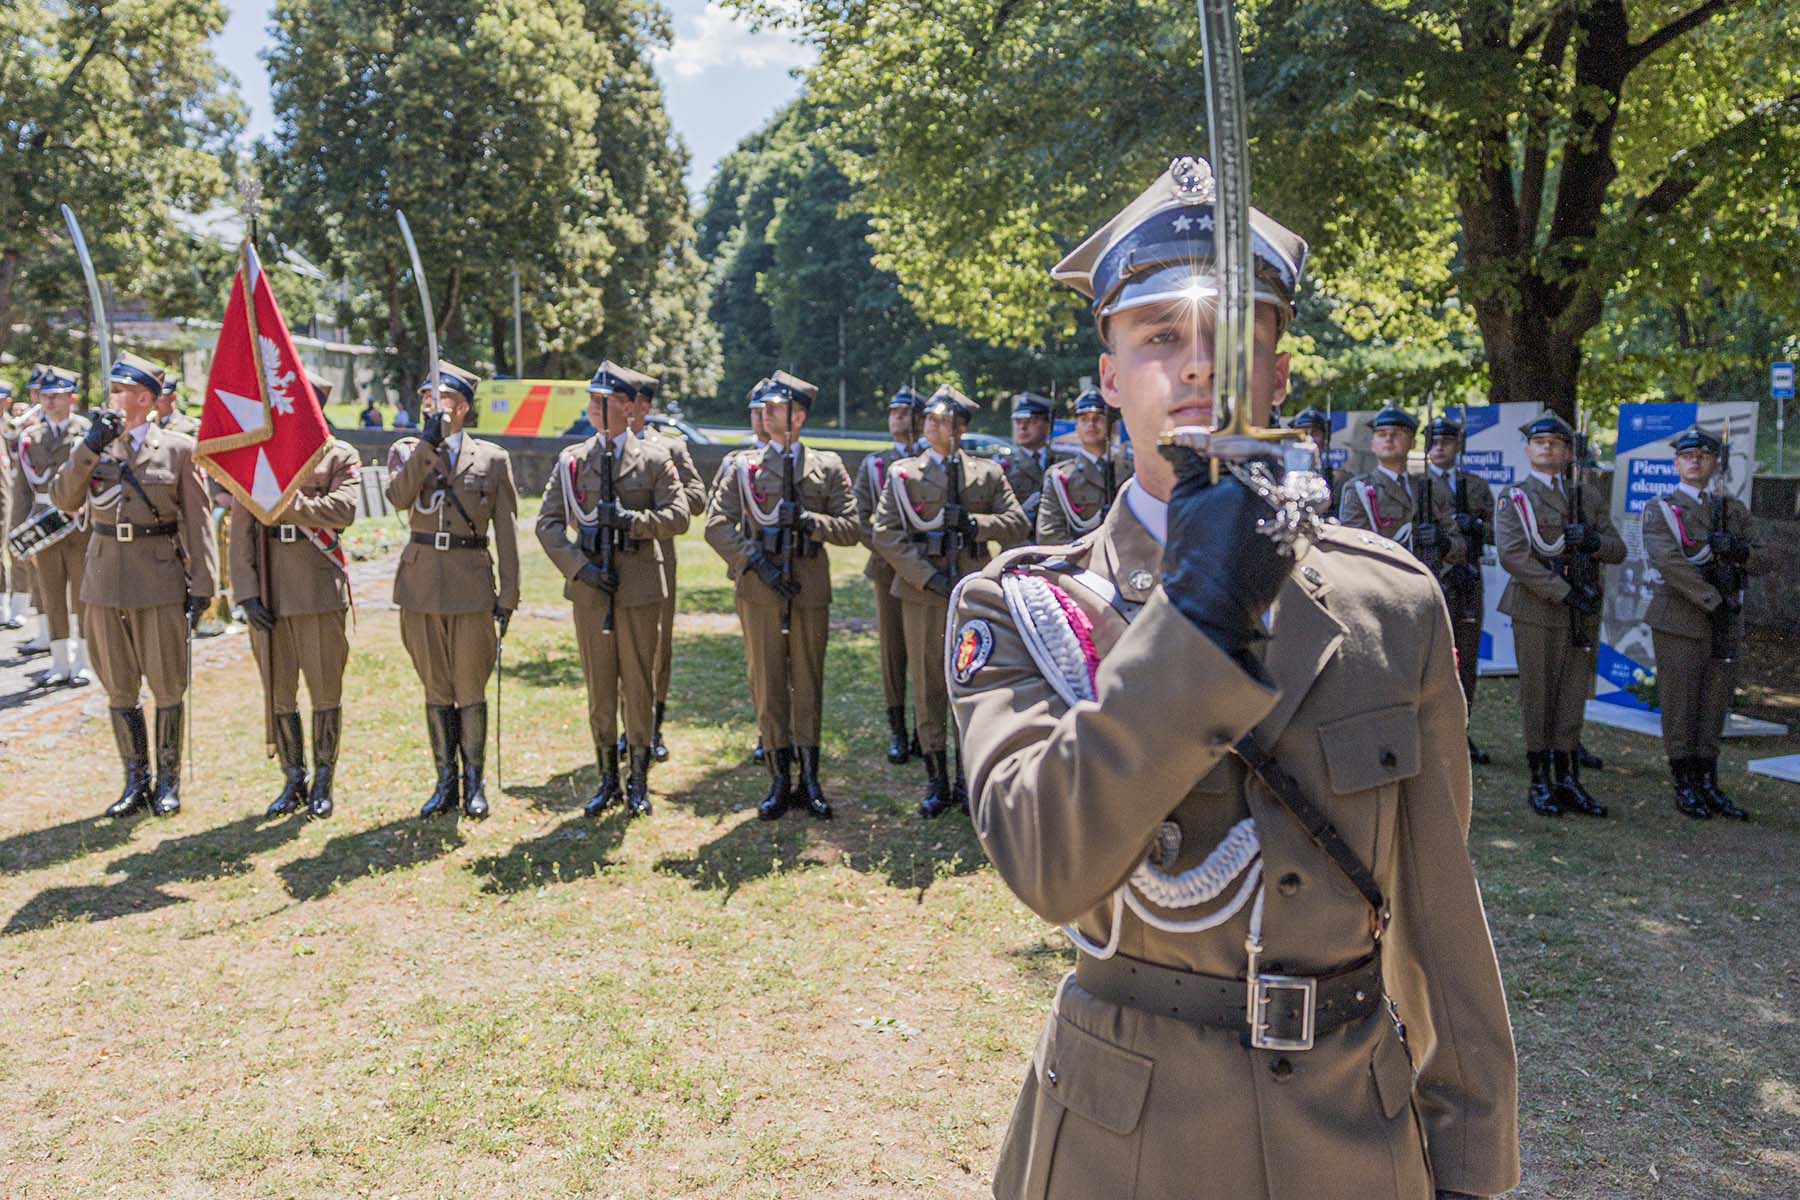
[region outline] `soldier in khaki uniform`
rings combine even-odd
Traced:
[[[1335,518],[1339,510],[1345,485],[1351,480],[1347,469],[1332,465],[1334,454],[1331,443],[1333,434],[1331,415],[1308,405],[1289,420],[1288,427],[1305,431],[1311,440],[1318,456],[1322,477],[1327,481],[1329,492],[1323,514]]]
[[[710,524],[713,514],[720,504],[724,485],[735,477],[736,461],[747,455],[754,461],[759,460],[770,441],[764,419],[761,391],[769,381],[765,376],[749,389],[746,402],[751,435],[750,444],[729,451],[723,458],[709,487],[707,508],[703,528]],[[757,680],[746,655],[747,683],[752,704],[760,709],[756,694]],[[766,751],[760,731],[751,756],[756,764],[766,764]],[[754,534],[746,519],[740,530],[745,538],[752,538]],[[735,582],[739,573],[727,563],[728,579]],[[743,628],[740,614],[740,634],[747,638],[748,630]]]
[[[1518,1183],[1515,1064],[1506,1001],[1465,843],[1472,797],[1449,627],[1434,582],[1416,561],[1383,539],[1313,520],[1286,547],[1256,527],[1271,509],[1231,474],[1213,485],[1203,459],[1174,450],[1140,456],[1137,475],[1100,529],[1069,548],[1015,550],[958,590],[949,669],[973,783],[975,827],[1003,879],[1039,916],[1063,926],[1080,951],[1034,1054],[995,1172],[996,1197],[1189,1197],[1360,1200],[1500,1195]],[[1057,276],[1092,298],[1102,340],[1101,387],[1141,447],[1173,425],[1212,421],[1214,324],[1210,170],[1198,159],[1182,160],[1057,267]],[[1306,248],[1298,237],[1252,209],[1257,258],[1251,417],[1262,424],[1286,385],[1287,359],[1276,352]],[[1294,810],[1303,808],[1336,833],[1321,846]]]
[[[961,438],[975,410],[973,402],[948,385],[939,388],[926,406],[924,427],[927,451],[892,467],[874,519],[874,547],[894,570],[893,592],[902,602],[908,659],[921,665],[915,673],[915,714],[929,783],[919,811],[930,819],[968,801],[960,742],[952,775],[946,753],[947,691],[943,672],[945,619],[951,590],[963,575],[983,569],[990,559],[989,542],[1013,545],[1026,539],[1026,517],[1000,466],[960,451]]]
[[[746,652],[772,783],[758,810],[762,820],[780,818],[791,802],[803,803],[811,815],[825,820],[833,814],[819,778],[825,659],[832,592],[827,545],[854,545],[859,536],[849,476],[838,454],[803,445],[800,437],[817,392],[815,385],[778,370],[762,388],[764,421],[772,439],[760,458],[739,455],[729,478],[722,479],[705,528],[707,542],[729,565],[736,580],[736,608],[745,632]],[[790,772],[798,760],[798,795]]]
[[[6,484],[0,490],[0,534],[6,534],[26,517],[13,509],[14,485],[11,481],[18,469],[17,452],[19,434],[34,417],[34,411],[40,404],[40,384],[43,373],[53,369],[43,364],[32,364],[27,381],[28,400],[22,412],[10,384],[0,384],[0,482]],[[32,605],[32,574],[29,562],[15,557],[10,544],[0,545],[0,629],[17,630],[25,627],[27,614]],[[47,623],[40,608],[36,634],[17,648],[21,658],[50,653],[50,640]]]
[[[1465,559],[1458,564],[1443,563],[1438,574],[1454,629],[1460,681],[1467,706],[1472,710],[1479,673],[1480,637],[1485,614],[1485,595],[1480,561],[1493,533],[1494,495],[1485,479],[1456,465],[1465,445],[1463,425],[1440,415],[1428,424],[1426,434],[1427,469],[1418,478],[1430,486],[1435,510],[1439,492],[1448,497],[1451,520],[1465,547]],[[1490,757],[1473,742],[1472,736],[1467,739],[1472,764],[1487,765]]]
[[[691,517],[704,517],[708,500],[705,481],[698,471],[685,439],[648,422],[660,381],[629,369],[626,374],[635,387],[635,394],[629,403],[632,434],[668,449],[678,479],[687,512]],[[654,730],[650,748],[652,761],[661,763],[670,758],[662,733],[667,707],[672,672],[673,632],[676,612],[677,554],[673,535],[659,540],[658,547],[666,589],[659,613],[658,640],[655,663],[655,693]]]
[[[1570,809],[1592,816],[1606,816],[1606,808],[1584,787],[1576,751],[1595,667],[1603,593],[1599,570],[1586,572],[1582,561],[1615,564],[1625,559],[1625,543],[1610,522],[1599,488],[1583,486],[1580,511],[1575,511],[1572,477],[1565,477],[1573,460],[1574,432],[1558,415],[1547,413],[1520,428],[1527,441],[1528,475],[1499,497],[1494,535],[1500,563],[1510,576],[1498,609],[1511,616],[1519,671],[1524,740],[1531,777],[1527,801],[1540,815],[1557,816]]]
[[[421,385],[423,426],[419,437],[399,440],[390,448],[387,499],[398,510],[409,510],[411,543],[403,550],[394,583],[393,602],[399,607],[402,639],[424,687],[428,730],[437,772],[436,786],[421,810],[421,818],[454,810],[460,795],[463,813],[478,820],[488,815],[484,778],[487,708],[484,691],[496,663],[497,645],[518,605],[517,500],[508,453],[465,432],[475,424],[477,376],[447,362],[439,362],[435,378]]]
[[[184,412],[177,381],[172,377],[166,377],[157,400],[155,421],[163,428],[197,439],[200,421]]]
[[[890,737],[886,760],[895,765],[905,764],[911,756],[920,753],[916,730],[911,732],[905,718],[907,655],[902,607],[893,590],[894,570],[874,548],[873,522],[879,498],[887,486],[888,473],[895,463],[914,456],[924,402],[910,387],[902,386],[888,402],[887,417],[892,445],[865,456],[857,470],[853,490],[862,544],[870,550],[864,572],[871,582],[874,597],[883,689]]]
[[[1467,561],[1467,548],[1452,519],[1449,498],[1441,488],[1431,488],[1431,511],[1424,510],[1424,494],[1427,489],[1421,478],[1408,472],[1408,458],[1417,430],[1417,419],[1404,410],[1388,406],[1376,414],[1372,422],[1371,446],[1378,464],[1375,470],[1354,478],[1343,488],[1337,513],[1342,524],[1378,533],[1404,546],[1434,569]]]
[[[1677,486],[1646,506],[1641,515],[1642,542],[1650,564],[1660,573],[1644,620],[1651,626],[1661,708],[1661,729],[1680,813],[1701,820],[1716,815],[1746,821],[1750,815],[1719,789],[1717,770],[1721,732],[1735,688],[1735,662],[1742,632],[1742,591],[1748,575],[1767,569],[1765,558],[1750,537],[1750,514],[1742,503],[1712,486],[1721,462],[1721,439],[1695,425],[1674,439]]]
[[[584,811],[594,817],[623,798],[630,816],[650,814],[647,781],[654,724],[654,677],[661,609],[669,583],[661,561],[666,542],[686,530],[690,513],[666,442],[638,438],[629,428],[633,384],[624,369],[608,361],[601,363],[589,385],[588,419],[600,433],[562,451],[546,487],[536,529],[539,542],[566,581],[564,595],[573,602],[576,638],[588,691],[588,716],[601,782]],[[616,731],[622,702],[629,761],[628,783],[620,789]]]
[[[105,814],[118,819],[147,804],[159,817],[179,811],[183,705],[191,647],[187,635],[213,595],[217,561],[208,501],[194,459],[194,440],[156,426],[151,413],[163,380],[158,365],[127,352],[114,363],[109,377],[110,407],[94,415],[87,433],[52,481],[51,502],[66,512],[86,511],[90,535],[80,591],[85,626],[100,683],[106,688],[116,743],[124,768],[125,790]],[[139,704],[140,685],[147,683],[156,707],[156,786],[152,797],[146,725]]]
[[[20,430],[16,439],[11,496],[11,525],[16,528],[55,508],[51,496],[52,482],[87,434],[91,422],[72,411],[77,384],[74,374],[49,366],[35,377],[34,389],[41,407],[38,416]],[[33,578],[33,601],[39,615],[40,631],[51,649],[52,667],[42,678],[41,686],[84,686],[93,682],[85,636],[76,636],[71,617],[80,615],[82,574],[90,534],[79,521],[74,527],[31,555],[29,561]]]
[[[1119,490],[1134,475],[1133,459],[1122,446],[1114,445],[1106,403],[1098,390],[1089,390],[1078,397],[1073,408],[1080,448],[1075,457],[1056,464],[1045,473],[1043,505],[1039,506],[1034,540],[1043,546],[1069,543],[1099,527],[1109,511]]]
[[[349,651],[346,624],[351,598],[342,534],[357,518],[361,466],[353,446],[331,438],[275,523],[264,527],[241,502],[230,505],[229,541],[233,595],[251,627],[250,644],[269,698],[274,723],[273,740],[286,783],[266,813],[276,817],[306,808],[313,818],[329,818],[334,808],[333,785],[341,732],[342,684]],[[297,688],[304,674],[311,711],[313,771],[309,790]]]
[[[1014,396],[1011,417],[1014,433],[1013,446],[998,459],[1008,482],[1019,502],[1028,522],[1027,529],[1020,541],[1030,541],[1039,518],[1040,507],[1045,497],[1046,476],[1051,467],[1066,456],[1054,449],[1050,441],[1053,425],[1054,402],[1047,397],[1028,391]]]

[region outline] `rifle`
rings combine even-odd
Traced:
[[[1434,495],[1432,489],[1430,456],[1431,442],[1432,399],[1429,390],[1426,402],[1425,423],[1427,436],[1424,467],[1421,477],[1422,491],[1421,512],[1414,515],[1413,536],[1415,554],[1435,579],[1442,571],[1442,553],[1436,539],[1440,532],[1435,517]],[[1430,546],[1418,546],[1420,524],[1429,524],[1434,532]]]
[[[1740,563],[1729,561],[1716,548],[1705,569],[1705,578],[1721,593],[1722,603],[1710,614],[1711,658],[1722,663],[1731,663],[1736,657],[1735,616],[1742,608],[1742,595],[1745,584],[1745,573]],[[1728,500],[1721,485],[1729,476],[1729,446],[1730,424],[1727,418],[1723,432],[1720,471],[1711,486],[1714,492],[1711,528],[1713,532],[1727,532]]]
[[[1480,562],[1486,538],[1485,530],[1480,528],[1481,523],[1468,508],[1468,484],[1466,480],[1462,486],[1452,488],[1454,522],[1465,537],[1467,544],[1467,556],[1462,566],[1452,569],[1449,581],[1460,599],[1466,603],[1481,581]]]
[[[961,528],[949,528],[948,523],[943,531],[944,552],[949,561],[949,576],[953,584],[960,576],[960,561],[964,548],[964,537]],[[962,513],[962,495],[963,485],[961,456],[960,451],[947,458],[945,463],[948,480],[948,504],[953,507],[960,517]]]
[[[1102,522],[1109,512],[1116,492],[1116,475],[1113,455],[1111,410],[1109,406],[1103,413],[1106,435],[1103,464],[1103,497],[1099,515]]]
[[[1579,416],[1580,426],[1575,436],[1570,472],[1571,522],[1586,525],[1582,465],[1587,449],[1586,413]],[[1566,545],[1561,563],[1565,580],[1574,588],[1594,588],[1598,578],[1598,568],[1593,556],[1574,545]],[[1584,651],[1595,648],[1588,632],[1584,613],[1570,605],[1569,612],[1571,647]]]
[[[610,430],[610,393],[602,392],[602,428],[600,432],[603,443],[601,466],[601,505],[609,508],[614,501],[616,490],[615,474],[616,468],[614,440]],[[621,531],[603,525],[595,531],[598,536],[597,561],[603,575],[610,580],[616,579],[615,555],[619,545]],[[616,587],[608,593],[606,614],[603,620],[602,634],[613,633],[616,601]]]
[[[784,450],[784,501],[782,506],[783,526],[781,533],[781,571],[783,582],[791,585],[794,578],[794,559],[795,543],[800,535],[797,477],[801,457],[793,440],[792,412],[795,401],[791,395],[785,407],[787,429]],[[784,637],[790,633],[793,598],[791,594],[784,597],[781,621],[781,632]]]

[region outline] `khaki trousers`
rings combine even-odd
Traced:
[[[1523,732],[1526,752],[1555,751],[1574,752],[1580,737],[1585,707],[1596,665],[1596,651],[1574,649],[1567,625],[1545,626],[1517,623],[1513,626],[1519,673]]]
[[[1652,629],[1652,635],[1661,708],[1661,729],[1668,759],[1694,757],[1711,759],[1718,757],[1722,729],[1735,688],[1735,666],[1712,658],[1711,638],[1692,638]]]
[[[901,600],[892,594],[894,571],[884,563],[877,563],[872,580],[874,590],[877,628],[880,653],[881,675],[886,708],[904,708],[906,697],[906,676],[908,661],[907,641]]]
[[[766,749],[820,745],[825,654],[829,631],[829,607],[793,607],[789,634],[781,635],[781,605],[744,603],[740,598],[736,607],[745,632],[746,656],[752,681],[752,694],[758,710],[758,725]]]
[[[278,716],[298,712],[298,682],[304,674],[311,708],[316,711],[341,707],[342,685],[349,649],[346,633],[347,614],[344,610],[318,613],[279,617],[272,633],[265,634],[252,629],[250,636],[252,652],[271,692],[274,713]]]
[[[466,707],[481,702],[496,661],[497,631],[490,612],[437,614],[400,609],[401,638],[424,688],[427,705]]]
[[[31,558],[34,578],[33,604],[47,619],[53,641],[71,638],[71,615],[81,613],[80,595],[88,537],[77,532],[40,551]]]
[[[1464,607],[1460,613],[1456,608],[1451,609],[1454,645],[1457,658],[1458,672],[1467,707],[1472,709],[1479,675],[1480,638],[1484,613],[1482,588],[1477,587],[1471,597],[1459,598]]]
[[[140,682],[147,684],[158,709],[180,704],[185,693],[188,644],[188,628],[182,604],[171,605],[125,609],[91,604],[84,611],[84,630],[90,647],[92,664],[113,708],[134,708],[139,706]]]
[[[673,626],[676,613],[676,583],[677,571],[675,542],[671,539],[659,543],[663,557],[662,568],[665,596],[659,607],[656,652],[654,666],[654,698],[657,703],[666,703],[669,694],[672,663]]]
[[[661,614],[660,601],[632,606],[614,605],[612,633],[603,633],[608,600],[604,593],[584,586],[576,594],[573,612],[577,644],[587,689],[588,716],[596,757],[616,745],[621,699],[627,745],[641,749],[650,746],[653,731],[654,673]]]
[[[937,753],[946,751],[947,687],[943,667],[947,600],[932,594],[927,601],[919,602],[908,599],[902,601],[904,617],[904,637],[907,655],[913,667],[916,724],[921,751]]]

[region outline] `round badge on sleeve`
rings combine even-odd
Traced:
[[[990,623],[982,619],[970,619],[962,624],[956,636],[953,671],[957,684],[967,684],[977,672],[989,661],[994,645],[994,637]]]

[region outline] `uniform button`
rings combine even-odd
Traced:
[[[1283,896],[1292,896],[1300,889],[1302,882],[1301,878],[1298,874],[1290,872],[1281,876],[1278,882],[1278,889]]]
[[[1270,1070],[1273,1078],[1278,1082],[1284,1082],[1292,1076],[1293,1068],[1291,1063],[1286,1057],[1280,1057],[1270,1064]]]
[[[1057,1071],[1053,1068],[1046,1068],[1046,1080],[1053,1086],[1057,1084],[1059,1079]]]
[[[1397,762],[1397,758],[1395,754],[1392,750],[1383,750],[1380,755],[1379,760],[1381,766],[1391,768],[1395,766]]]

